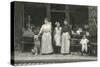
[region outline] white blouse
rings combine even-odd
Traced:
[[[51,32],[51,24],[43,24],[40,30],[40,34],[46,32]]]

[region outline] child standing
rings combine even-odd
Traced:
[[[86,35],[83,35],[82,39],[81,39],[80,43],[82,47],[81,50],[82,52],[82,56],[85,52],[86,54],[88,50],[88,45],[89,41],[86,37]]]
[[[54,23],[56,24],[55,31],[54,29],[55,34],[54,35],[55,44],[56,44],[57,53],[60,53],[61,43],[61,33],[62,27],[61,27],[59,22]]]
[[[38,36],[39,35],[34,35],[34,42],[35,46],[34,47],[35,55],[38,55],[40,52],[40,42]]]
[[[32,53],[36,53],[34,54],[36,55],[40,54],[40,41],[37,34],[38,34],[39,30],[38,26],[34,31],[34,48],[32,49]]]

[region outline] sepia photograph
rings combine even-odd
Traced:
[[[45,64],[64,63],[80,62],[97,61],[97,46],[98,48],[97,39],[97,23],[98,25],[97,18],[97,6],[83,5],[64,4],[50,3],[29,2],[14,1],[12,2],[11,3],[11,64],[16,66],[19,65],[28,65]]]

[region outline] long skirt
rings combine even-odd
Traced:
[[[49,32],[47,33],[43,33],[42,37],[41,46],[41,53],[44,54],[52,53],[53,51],[52,42],[51,38],[51,34]]]
[[[68,32],[64,33],[62,35],[62,40],[61,44],[62,42],[61,47],[61,53],[64,54],[65,54],[70,52],[70,36]]]
[[[61,46],[61,38],[60,34],[55,34],[55,36],[54,37],[56,46]]]

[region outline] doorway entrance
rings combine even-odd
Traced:
[[[58,21],[61,25],[61,27],[65,18],[65,13],[61,12],[51,12],[51,18],[52,26],[55,27],[55,22]]]
[[[24,7],[24,12],[25,10],[24,15],[24,22],[25,20],[24,25],[28,23],[32,24],[36,26],[41,26],[43,23],[43,21],[46,16],[46,8],[44,4],[30,3],[26,3]],[[28,17],[29,15],[30,17],[29,19]],[[30,18],[30,22],[29,21]]]

